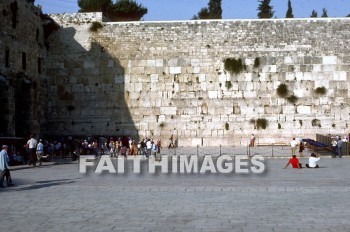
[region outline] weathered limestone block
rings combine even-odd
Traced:
[[[325,65],[330,65],[337,64],[337,57],[335,56],[323,56],[322,59],[322,63]]]

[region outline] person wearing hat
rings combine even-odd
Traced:
[[[3,145],[2,147],[2,151],[0,153],[0,187],[4,187],[3,184],[4,178],[6,177],[7,186],[13,186],[11,177],[9,169],[9,164],[8,166],[9,158],[7,153],[8,149],[8,147],[7,145]]]
[[[42,142],[42,139],[40,139],[38,144],[36,150],[37,159],[39,163],[39,166],[43,165],[42,164],[42,158],[44,150],[44,146]]]

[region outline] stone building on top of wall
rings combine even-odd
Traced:
[[[45,112],[47,100],[47,84],[45,62],[47,51],[47,45],[45,41],[43,22],[43,15],[40,9],[34,5],[34,0],[1,0],[0,3],[0,72],[0,100],[1,104],[0,123],[0,136],[26,136],[31,133],[39,133],[46,120],[46,114]]]

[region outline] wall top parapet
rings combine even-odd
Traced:
[[[350,17],[326,18],[297,18],[265,19],[220,19],[214,20],[216,19],[204,20],[177,20],[155,21],[131,21],[115,22],[111,22],[108,18],[104,16],[102,12],[92,12],[88,13],[74,13],[52,14],[49,15],[56,21],[62,22],[77,23],[88,23],[96,21],[98,22],[102,22],[106,23],[110,25],[117,24],[167,24],[181,23],[186,24],[204,24],[214,22],[283,22],[294,21],[313,22],[324,21],[322,22],[341,21],[350,21]]]
[[[49,16],[57,22],[70,23],[81,23],[100,22],[109,22],[110,20],[104,16],[102,12],[90,12],[88,13],[73,13],[53,14],[49,14]]]

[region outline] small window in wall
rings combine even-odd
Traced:
[[[9,60],[10,52],[8,48],[5,50],[5,67],[9,67]]]
[[[42,65],[43,59],[39,57],[38,60],[38,73],[41,74],[42,72]]]
[[[26,70],[27,63],[26,60],[26,53],[24,52],[22,52],[22,69],[25,70]]]

